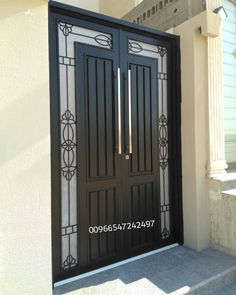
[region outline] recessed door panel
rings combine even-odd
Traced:
[[[108,231],[100,233],[102,227],[108,224],[112,224],[116,223],[116,207],[117,197],[115,189],[111,188],[112,189],[103,190],[96,192],[89,192],[88,199],[89,207],[88,205],[89,225],[88,239],[89,243],[89,261],[92,262],[114,254],[117,251],[116,236],[115,232],[110,232]]]
[[[131,78],[131,104],[132,112],[131,116],[132,132],[132,150],[133,148],[131,159],[131,169],[130,173],[134,174],[147,172],[151,173],[152,169],[152,160],[153,156],[152,151],[152,130],[151,126],[152,122],[151,109],[152,109],[151,82],[151,68],[147,66],[143,66],[134,64],[130,64]]]
[[[130,243],[131,249],[134,248],[155,243],[157,236],[156,225],[155,227],[156,215],[157,215],[155,211],[157,207],[155,204],[155,197],[153,183],[148,183],[131,185],[130,190],[131,216],[132,223],[134,222],[136,228],[133,228],[131,232]]]
[[[132,97],[131,101],[132,111],[132,140],[133,150],[131,160],[131,173],[152,172],[152,148],[151,111],[151,100],[150,85],[151,69],[148,67],[132,64],[130,65],[131,77],[131,89]]]
[[[114,176],[115,169],[114,154],[114,111],[113,84],[113,64],[112,60],[98,58],[87,56],[86,64],[87,80],[87,86],[86,119],[88,128],[87,132],[88,134],[87,145],[86,149],[88,153],[88,178],[103,178],[108,176],[110,177]]]

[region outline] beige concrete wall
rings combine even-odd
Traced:
[[[56,0],[57,2],[61,2],[65,4],[70,5],[81,8],[96,12],[100,11],[99,10],[99,0]]]
[[[144,0],[142,3],[123,17],[126,20],[132,22],[134,21],[145,26],[154,28],[165,31],[170,28],[175,27],[196,15],[200,13],[206,9],[204,1],[200,0],[178,0],[166,3],[166,1],[148,0]]]
[[[210,195],[210,199],[211,233],[211,246],[228,254],[236,256],[236,190],[228,191],[226,193],[222,193],[218,190],[214,190],[212,185],[211,187],[212,189]]]
[[[137,5],[143,1],[141,0],[118,0],[120,1],[114,0],[99,0],[99,12],[103,14],[111,16],[117,18],[121,18]]]
[[[197,250],[201,250],[205,248],[209,245],[210,236],[209,219],[209,210],[208,191],[206,175],[206,165],[208,158],[208,98],[207,75],[207,39],[200,34],[200,28],[202,21],[201,15],[198,15],[173,29],[172,32],[180,36],[181,40],[181,60],[182,110],[182,156],[183,190],[184,237],[185,245]]]
[[[0,19],[0,134],[1,141],[0,148],[0,264],[0,294],[7,295],[46,295],[51,294],[51,223],[50,166],[49,91],[48,58],[48,2],[40,0],[1,0]]]

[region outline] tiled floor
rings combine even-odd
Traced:
[[[196,252],[188,248],[180,246],[124,265],[80,280],[54,289],[54,295],[84,295],[88,294],[93,295],[124,295],[149,295],[170,294],[170,293],[181,289],[186,291],[190,288],[236,265],[236,258],[231,257],[212,249],[208,249],[202,252]],[[228,288],[235,288],[235,295],[236,293],[235,283],[228,286]],[[230,294],[225,292],[220,295]]]

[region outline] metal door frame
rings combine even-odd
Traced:
[[[59,106],[58,102],[59,92],[59,78],[58,71],[59,67],[58,54],[58,49],[57,26],[58,18],[67,21],[73,20],[73,23],[82,24],[91,29],[97,29],[103,27],[109,32],[109,28],[121,30],[140,35],[148,40],[149,38],[156,39],[170,49],[168,57],[168,69],[169,73],[168,92],[168,115],[169,121],[168,128],[169,140],[168,144],[169,152],[169,181],[170,195],[175,206],[173,213],[174,222],[175,226],[173,239],[170,244],[175,243],[183,244],[183,220],[182,197],[182,168],[181,145],[181,92],[180,59],[180,37],[156,30],[109,17],[78,8],[53,1],[49,3],[49,49],[50,71],[50,87],[51,135],[51,176],[52,204],[51,208],[52,216],[52,262],[53,282],[60,280],[66,276],[61,277],[57,274],[60,268],[60,252],[61,248],[60,241],[60,170],[59,115]],[[70,271],[68,277],[78,274]]]

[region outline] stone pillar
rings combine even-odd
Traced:
[[[222,64],[221,31],[220,27],[218,36],[214,38],[207,37],[207,46],[208,68],[208,103],[209,125],[209,150],[208,175],[210,178],[221,175],[226,174],[227,164],[225,158],[225,149],[224,126],[224,112],[223,89]],[[212,12],[213,10],[221,5],[221,0],[207,0],[207,10]]]

